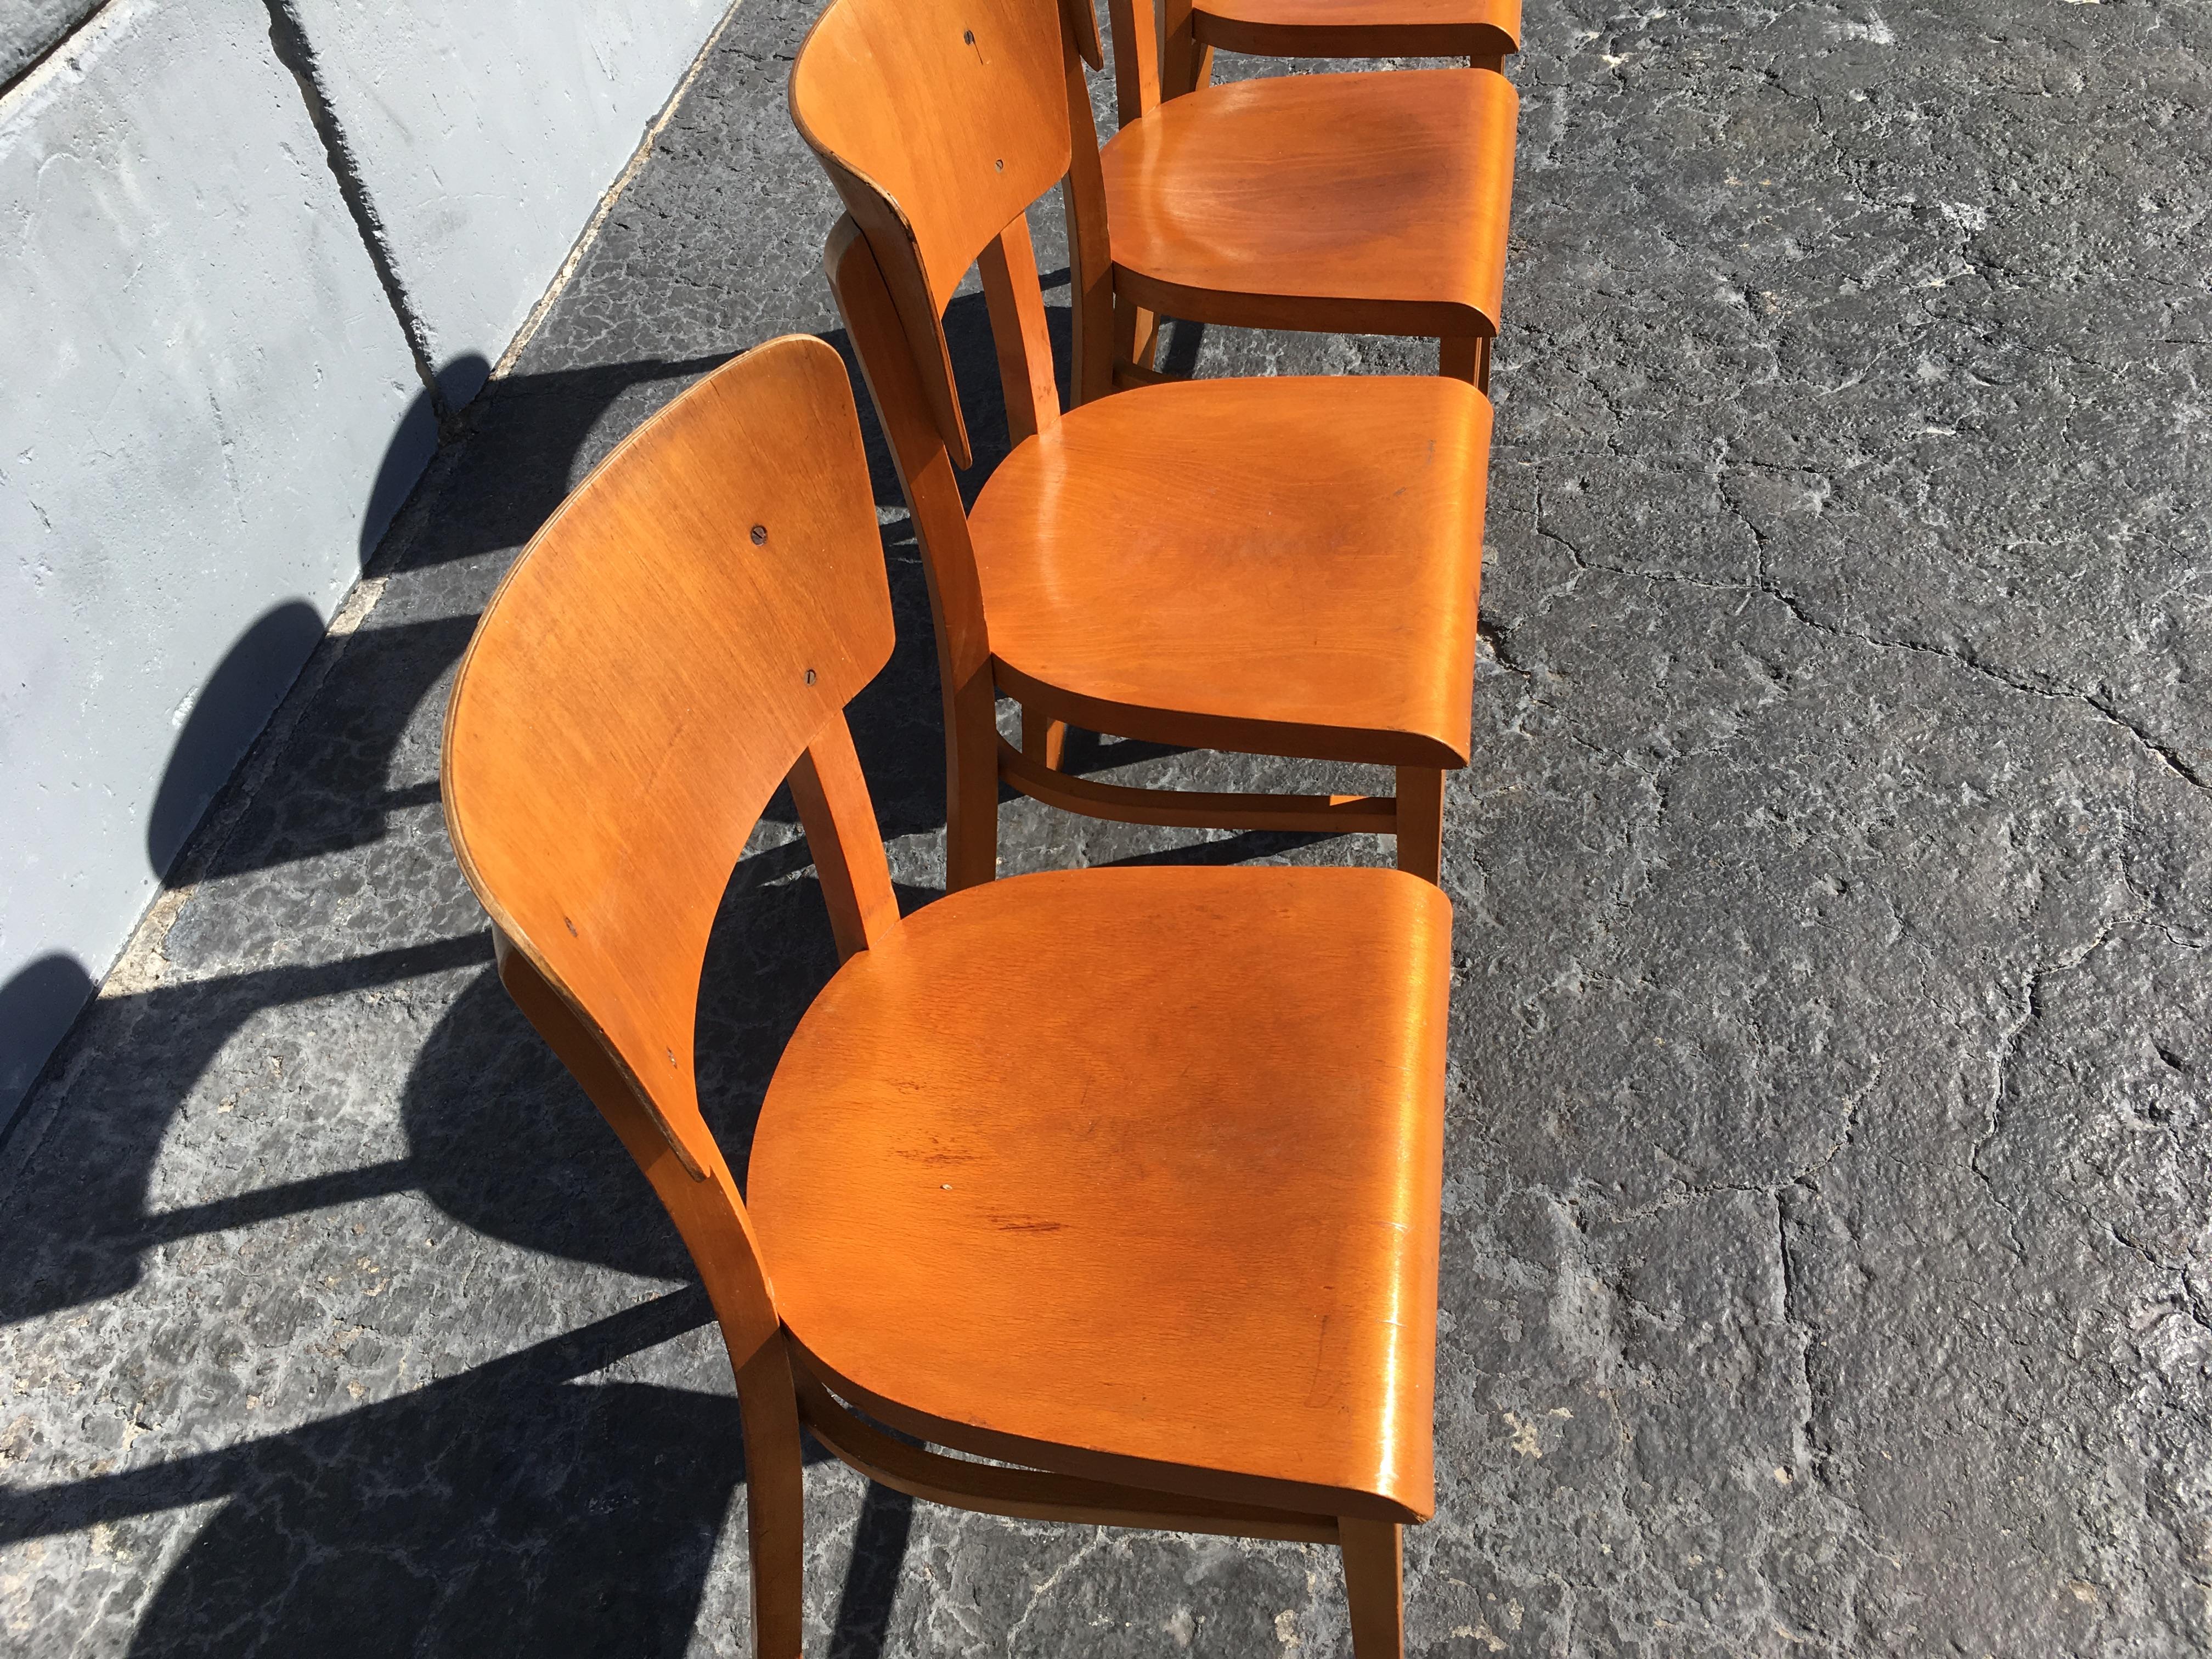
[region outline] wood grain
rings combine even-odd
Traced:
[[[1236,52],[1280,57],[1398,58],[1463,57],[1496,58],[1519,50],[1522,22],[1520,0],[1192,0],[1195,37],[1200,42]]]
[[[1085,728],[1152,740],[1387,764],[1459,766],[1468,758],[1490,405],[1468,385],[1431,376],[1200,380],[1135,390],[1071,410],[1056,430],[1017,448],[991,477],[969,516],[969,530],[1000,685]]]
[[[750,1167],[749,1198],[780,1310],[811,1370],[874,1417],[942,1446],[1157,1491],[1391,1521],[1422,1519],[1431,1507],[1429,1431],[1450,912],[1437,888],[1391,870],[1163,867],[1054,872],[991,883],[908,917],[897,942],[848,962],[794,1032],[763,1106]]]
[[[1273,77],[1212,87],[1170,100],[1107,143],[1102,161],[1115,291],[1137,304],[1172,317],[1240,326],[1453,337],[1495,335],[1500,320],[1518,100],[1511,83],[1492,71],[1460,69]]]

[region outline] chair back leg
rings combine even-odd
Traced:
[[[1401,767],[1396,769],[1396,831],[1399,868],[1431,882],[1440,883],[1443,820],[1444,774],[1440,769],[1427,767]]]
[[[787,1348],[780,1334],[765,1344],[738,1370],[738,1381],[746,1470],[749,1550],[753,1585],[755,1659],[802,1659],[804,1528],[803,1459],[795,1387]]]
[[[1402,1603],[1402,1528],[1395,1523],[1340,1516],[1339,1527],[1355,1659],[1403,1659],[1404,1640]]]

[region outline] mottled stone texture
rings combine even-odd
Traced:
[[[1427,1655],[2180,1656],[2212,1645],[2212,1293],[2205,1079],[2212,1068],[2212,708],[2207,708],[2207,69],[2212,15],[2198,6],[1955,0],[1945,5],[1632,12],[1533,4],[1492,496],[1475,763],[1451,790],[1446,879],[1458,908],[1435,1520],[1408,1538],[1409,1648]],[[831,199],[786,126],[781,88],[810,5],[751,0],[538,338],[428,482],[375,568],[383,596],[357,634],[329,641],[204,840],[164,953],[97,1003],[9,1146],[0,1231],[0,1619],[23,1654],[744,1653],[742,1459],[720,1343],[644,1185],[501,995],[434,805],[437,726],[453,661],[498,572],[571,481],[689,375],[773,331],[836,329],[816,264]],[[811,1471],[811,1649],[839,1654],[1346,1654],[1340,1572],[1331,1551],[1034,1526],[908,1508],[826,1462]],[[733,884],[702,1012],[717,1122],[735,1147],[784,1035],[831,960],[816,890],[779,805]],[[902,639],[854,717],[910,902],[939,887],[941,763],[925,599],[894,483],[878,470]],[[1419,365],[1406,344],[1179,332],[1170,352],[1206,371]],[[1173,841],[1010,805],[1008,867],[1158,855]],[[1234,787],[1316,769],[1090,745],[1083,763]],[[1186,856],[1379,860],[1378,843],[1238,836]],[[985,426],[994,396],[978,302],[959,301],[954,334]]]

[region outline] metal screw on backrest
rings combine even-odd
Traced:
[[[817,678],[816,671],[811,668],[805,670],[805,683],[809,685],[815,684]]]
[[[1002,158],[994,161],[994,169],[1000,172],[1003,172],[1005,163]]]
[[[975,38],[973,30],[965,30],[963,33],[963,43],[971,46],[975,44]]]
[[[750,539],[754,545],[763,545],[769,535],[765,525],[755,524],[750,530]]]

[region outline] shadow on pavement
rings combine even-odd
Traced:
[[[145,1607],[136,1653],[682,1652],[742,1465],[734,1400],[631,1382],[570,1382],[710,1318],[696,1286],[392,1400],[234,1447],[46,1488],[0,1490],[0,1542],[57,1534],[186,1504],[221,1504]],[[617,1141],[495,982],[487,932],[471,931],[325,963],[216,975],[94,1003],[64,1048],[94,1054],[0,1214],[0,1322],[18,1322],[120,1294],[138,1282],[143,1253],[160,1244],[411,1189],[476,1231],[552,1255],[662,1279],[693,1279],[680,1243]],[[468,606],[611,441],[720,356],[514,378],[495,386],[464,447],[432,469],[418,521],[370,565],[400,592],[416,574],[483,560],[465,583],[437,578],[435,615],[374,614],[339,647],[302,605],[271,611],[232,652],[179,740],[149,833],[149,857],[218,880],[375,846],[400,815],[435,807],[434,763],[429,724],[475,624]],[[414,1057],[401,1105],[407,1156],[155,1213],[147,1205],[156,1157],[180,1106],[227,1043],[263,1011],[481,966]],[[803,840],[751,854],[735,871],[708,951],[698,1022],[702,1100],[735,1169],[744,1170],[760,1101],[788,1034],[836,964],[830,932]],[[848,713],[886,836],[930,832],[943,825],[943,759],[933,633],[919,552],[902,516],[884,530],[899,638],[890,665]],[[311,649],[339,650],[251,796],[235,802],[220,846],[185,847],[207,806],[203,775],[252,736],[232,729],[221,686]],[[872,1487],[860,1519],[830,1651],[854,1659],[880,1652],[913,1512],[909,1500]],[[962,482],[971,499],[1007,445],[982,298],[957,300],[947,328],[966,386],[979,465]],[[902,505],[865,390],[854,378],[879,507]],[[1077,738],[1075,767],[1118,765],[1153,749]],[[1216,859],[1272,849],[1277,839],[1217,842]],[[1065,312],[1053,312],[1056,348],[1066,356]],[[779,792],[767,818],[793,821]],[[902,889],[907,910],[935,896]]]

